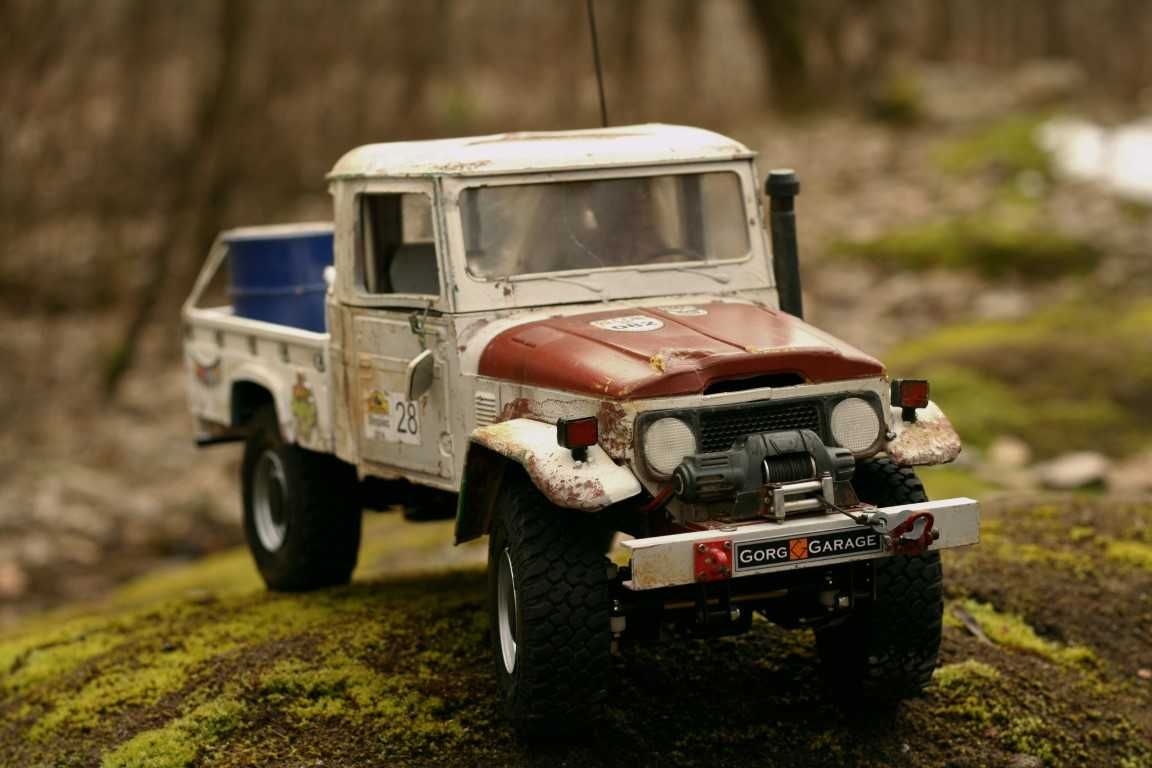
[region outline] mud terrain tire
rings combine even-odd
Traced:
[[[609,560],[604,556],[603,533],[587,515],[552,505],[521,472],[508,472],[498,498],[489,540],[488,568],[490,628],[495,671],[507,712],[520,731],[534,734],[586,720],[606,695],[606,685],[611,663]]]
[[[943,599],[942,570],[938,551],[919,556],[896,556],[874,561],[875,600],[858,604],[853,615],[846,622],[817,632],[817,646],[828,684],[834,694],[850,699],[895,700],[917,695],[930,680],[937,663],[942,629]],[[853,484],[861,499],[880,506],[887,506],[927,501],[923,485],[911,468],[900,467],[885,457],[862,461],[857,465]]]
[[[268,588],[276,591],[295,592],[348,583],[357,561],[362,519],[355,469],[331,455],[314,452],[283,442],[273,408],[267,406],[255,416],[245,449],[241,470],[242,478],[245,537],[257,566]]]

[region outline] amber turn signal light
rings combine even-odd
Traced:
[[[586,460],[587,448],[598,443],[598,423],[596,417],[584,417],[575,419],[561,419],[556,422],[558,444],[565,448],[572,450],[574,458],[578,461]]]
[[[893,380],[892,385],[892,404],[898,407],[916,409],[927,407],[929,400],[929,383],[925,380],[903,379],[905,380]]]

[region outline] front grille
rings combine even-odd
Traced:
[[[727,451],[737,437],[755,433],[807,429],[813,431],[827,441],[824,429],[823,412],[818,400],[798,403],[742,403],[737,406],[701,410],[700,415],[701,452]]]

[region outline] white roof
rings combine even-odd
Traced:
[[[719,161],[750,157],[755,154],[741,143],[714,132],[692,127],[657,124],[648,124],[571,131],[510,133],[466,138],[370,144],[351,150],[336,163],[329,175],[330,179],[342,178],[482,175],[613,166],[631,166],[700,161]]]

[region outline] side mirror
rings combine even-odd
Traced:
[[[406,372],[405,381],[405,392],[407,401],[414,401],[430,390],[434,379],[434,367],[435,363],[433,354],[431,350],[424,350],[409,362]]]

